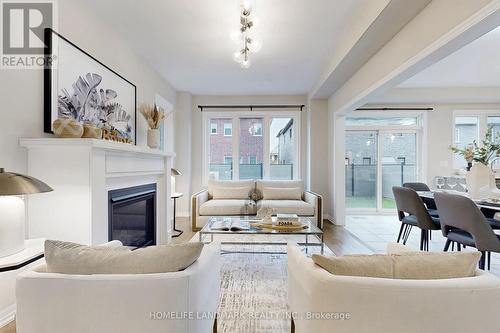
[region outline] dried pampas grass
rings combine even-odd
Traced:
[[[146,120],[150,129],[159,129],[160,126],[162,122],[165,118],[166,117],[165,113],[163,109],[159,108],[156,105],[142,104],[139,106],[139,110]]]

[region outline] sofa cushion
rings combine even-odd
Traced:
[[[368,277],[387,278],[393,278],[394,274],[393,256],[385,255],[351,255],[340,257],[333,257],[313,254],[312,258],[313,262],[334,275],[335,275]]]
[[[313,261],[326,270],[335,275],[357,276],[401,279],[422,280],[449,279],[469,277],[475,276],[476,268],[478,262],[480,258],[480,252],[455,252],[453,253],[409,251],[401,247],[391,246],[390,251],[398,254],[378,255],[350,255],[342,257],[330,257],[319,255],[313,255]]]
[[[255,189],[255,181],[253,180],[242,180],[238,181],[228,180],[209,180],[208,183],[208,190],[209,198],[212,199],[214,194],[214,190],[217,188],[239,188],[243,187],[247,188],[248,192],[248,197],[249,197],[254,193]]]
[[[263,200],[302,200],[302,188],[299,187],[295,188],[281,188],[263,187]]]
[[[174,272],[182,270],[188,267],[197,260],[200,255],[203,248],[203,243],[189,243],[177,245],[163,245],[141,248],[134,251],[125,250],[121,247],[117,248],[93,247],[71,243],[47,240],[45,243],[45,256],[47,271],[49,273],[74,274],[80,275],[101,274],[140,274]]]
[[[394,255],[395,259],[394,264],[394,278],[399,279],[428,280],[435,279],[448,279],[470,277],[475,276],[476,268],[481,256],[478,250],[473,252],[449,252],[445,253],[429,252],[402,252],[398,255]]]
[[[276,213],[285,214],[296,214],[300,216],[314,216],[315,212],[315,209],[313,205],[308,203],[301,200],[261,200],[257,202],[257,210],[263,207],[268,207],[276,209]]]
[[[213,199],[249,199],[249,192],[248,187],[215,187],[213,190]]]
[[[265,187],[278,188],[301,188],[303,193],[304,186],[302,181],[300,180],[257,180],[256,183],[255,190],[257,198],[257,200],[259,200],[263,199],[263,190]]]
[[[250,200],[245,200],[227,199],[221,200],[213,199],[204,203],[200,206],[199,211],[200,216],[212,216],[235,215],[252,215],[256,213],[255,207],[255,203]]]

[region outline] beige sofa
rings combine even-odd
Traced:
[[[429,280],[391,279],[334,275],[314,264],[313,260],[305,255],[296,244],[288,244],[288,289],[289,311],[294,315],[292,332],[303,333],[328,333],[332,332],[353,333],[375,332],[394,333],[404,333],[485,332],[491,333],[499,332],[500,318],[498,311],[500,304],[500,279],[494,275],[478,270],[475,277]]]
[[[193,231],[199,231],[207,222],[210,216],[226,216],[255,215],[260,208],[265,207],[275,208],[277,213],[283,213],[296,214],[300,216],[309,217],[322,229],[322,196],[309,191],[305,191],[303,182],[299,180],[295,181],[252,180],[230,181],[217,181],[211,180],[208,184],[208,188],[197,193],[192,196],[192,208],[191,218]],[[295,191],[300,191],[297,197],[291,199],[290,194]],[[283,189],[282,193],[280,193],[280,189]]]

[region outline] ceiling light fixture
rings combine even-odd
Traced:
[[[240,7],[240,27],[238,31],[231,33],[231,39],[238,44],[240,49],[233,54],[233,58],[242,68],[246,69],[250,67],[251,63],[250,64],[249,54],[257,52],[261,49],[262,43],[253,36],[255,24],[254,10],[249,2],[243,2]]]

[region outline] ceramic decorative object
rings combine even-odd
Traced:
[[[275,212],[275,209],[270,207],[263,207],[257,211],[257,217],[258,219],[262,219],[262,223],[267,224],[272,224],[272,217]]]
[[[467,188],[469,195],[472,199],[481,199],[488,198],[490,195],[491,189],[496,189],[494,173],[489,166],[479,163],[477,163],[472,166],[470,171],[467,173],[466,178]]]
[[[84,132],[83,125],[76,120],[72,118],[57,118],[53,123],[53,131],[55,136],[59,138],[81,138]]]
[[[91,123],[85,123],[83,126],[83,136],[81,137],[86,138],[101,139],[102,137],[102,129],[98,127]]]
[[[155,149],[159,147],[160,145],[160,133],[159,129],[149,129],[147,133],[147,142],[149,147]]]

